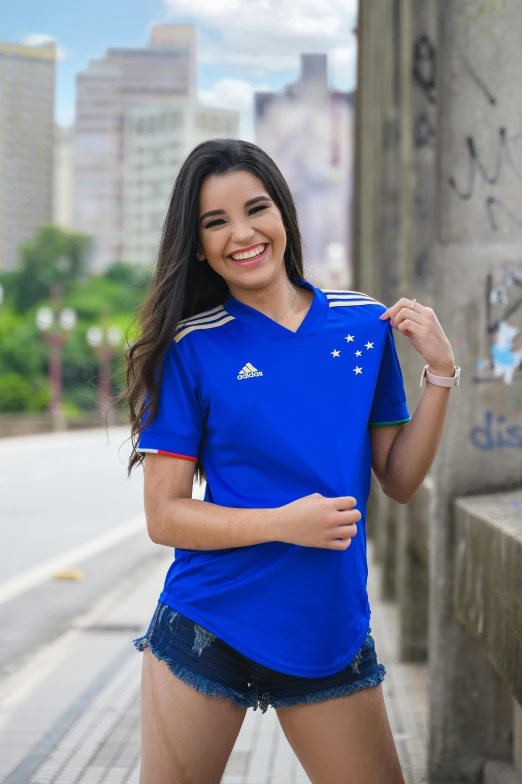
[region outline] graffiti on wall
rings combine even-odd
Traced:
[[[417,148],[433,145],[435,140],[435,126],[428,107],[436,105],[436,49],[430,37],[425,34],[421,34],[415,39],[413,47],[413,77],[414,83],[421,91],[426,103],[425,107],[420,109],[414,116],[414,143]]]
[[[487,325],[487,337],[489,356],[478,361],[476,382],[497,380],[510,386],[514,381],[522,381],[522,270],[511,266],[497,272],[497,281],[492,274],[487,277],[486,290]]]
[[[484,451],[490,451],[496,449],[522,449],[522,427],[511,422],[503,415],[495,415],[493,411],[489,410],[485,412],[483,425],[473,428],[470,434],[471,443],[477,448]]]

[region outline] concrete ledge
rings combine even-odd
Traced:
[[[33,435],[61,431],[103,427],[107,425],[127,425],[129,421],[125,412],[111,410],[107,418],[107,423],[102,415],[96,411],[84,412],[79,419],[54,421],[50,414],[46,412],[38,413],[27,412],[18,414],[0,414],[0,438],[8,438],[16,436]]]
[[[455,565],[454,598],[455,612],[458,619],[470,633],[479,639],[485,654],[500,675],[508,684],[517,701],[522,702],[522,491],[457,499],[455,506]]]
[[[484,768],[483,780],[483,784],[522,784],[522,777],[518,774],[513,766],[508,763],[495,761],[487,762]]]

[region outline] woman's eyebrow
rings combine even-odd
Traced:
[[[244,206],[248,207],[252,205],[261,201],[265,201],[269,202],[272,200],[266,196],[257,196],[247,201]],[[221,215],[225,214],[225,210],[221,209],[216,210],[208,211],[201,216],[200,221],[201,222],[207,218],[216,215]]]

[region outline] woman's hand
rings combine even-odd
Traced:
[[[361,513],[355,508],[356,499],[352,497],[345,497],[327,498],[317,492],[280,507],[277,511],[279,512],[277,540],[307,547],[314,547],[338,550],[346,550],[357,532],[356,524],[361,518]]]
[[[408,336],[416,350],[421,354],[429,365],[430,371],[437,375],[453,376],[454,370],[454,355],[450,344],[432,308],[423,306],[416,302],[414,309],[411,309],[412,300],[402,298],[380,316],[381,320],[391,319],[392,325],[404,335]]]

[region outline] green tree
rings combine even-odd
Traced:
[[[34,269],[32,252],[26,257],[27,265],[17,272],[0,274],[0,282],[4,286],[6,298],[0,310],[0,412],[44,410],[49,402],[49,388],[48,373],[49,348],[39,334],[35,321],[36,313],[39,307],[52,304],[49,295],[50,286],[57,283],[65,288],[60,308],[73,307],[77,314],[77,323],[63,347],[62,364],[63,401],[67,412],[91,410],[97,406],[98,359],[86,339],[87,328],[94,324],[101,326],[118,325],[122,331],[124,339],[112,364],[112,388],[115,396],[125,387],[126,366],[125,361],[126,340],[132,342],[136,339],[137,324],[129,329],[150,285],[153,270],[119,262],[113,265],[102,275],[87,275],[81,265],[75,265],[68,279],[64,270],[51,261],[43,261],[40,270],[42,274],[37,285],[33,285],[28,270]]]
[[[46,376],[47,350],[39,339],[34,319],[14,312],[4,305],[0,310],[0,412],[41,411],[47,407],[49,400],[48,380]]]
[[[55,226],[40,226],[36,231],[31,241],[20,244],[22,262],[19,269],[14,272],[6,282],[9,294],[18,312],[25,312],[39,302],[49,297],[51,286],[57,286],[66,294],[79,282],[86,277],[88,258],[92,243],[91,238],[83,234],[65,231]]]

